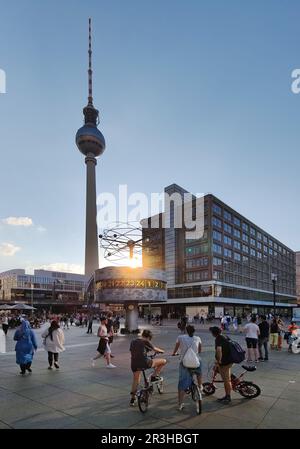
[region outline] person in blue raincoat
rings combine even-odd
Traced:
[[[21,371],[20,374],[24,375],[27,371],[32,373],[31,366],[33,358],[34,350],[37,350],[37,344],[35,335],[31,328],[29,323],[27,320],[23,320],[20,325],[17,329],[14,335],[14,340],[17,341],[15,348],[16,354],[16,362],[20,367]]]

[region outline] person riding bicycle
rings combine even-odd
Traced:
[[[178,410],[182,410],[184,406],[183,400],[186,392],[191,386],[192,381],[190,369],[185,367],[182,362],[183,357],[190,347],[198,357],[201,352],[202,347],[202,343],[200,337],[194,336],[195,330],[194,326],[188,325],[186,328],[187,335],[179,335],[176,342],[174,350],[172,356],[177,355],[177,352],[180,348],[181,359],[179,367],[178,397]],[[199,357],[199,366],[193,370],[197,376],[198,385],[201,390],[202,388],[202,378],[201,361]]]
[[[160,373],[162,369],[166,363],[166,359],[153,359],[148,357],[147,353],[151,351],[158,353],[164,353],[164,350],[161,349],[152,345],[151,341],[153,336],[151,330],[143,330],[141,338],[136,339],[132,341],[130,345],[131,359],[131,369],[133,373],[133,380],[132,384],[130,406],[134,406],[136,402],[136,394],[138,386],[140,382],[141,372],[147,369],[153,368],[155,370],[151,376],[151,381],[155,382],[160,380]]]

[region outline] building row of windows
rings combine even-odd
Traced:
[[[202,271],[186,272],[185,277],[186,282],[199,281],[208,280],[209,276],[209,274],[208,270],[200,270]]]
[[[268,259],[268,256],[276,257],[279,253],[273,251],[270,247],[269,251],[268,248],[264,246],[264,251],[259,251],[245,244],[241,244],[239,241],[234,241],[233,244],[234,249],[241,251],[246,254],[261,260],[264,259]],[[227,248],[223,248],[220,244],[213,243],[213,253],[221,255],[223,254],[226,257],[230,258],[234,257],[234,259],[238,261],[242,260],[242,255]],[[224,244],[232,247],[232,242],[230,238],[224,235]],[[292,264],[287,265],[291,267],[294,265]]]
[[[203,258],[187,259],[186,262],[186,267],[187,269],[191,268],[195,268],[208,266],[209,261],[208,258],[209,257],[201,257]]]
[[[212,216],[212,225],[217,228],[222,229],[229,234],[233,234],[236,238],[241,238],[248,243],[250,241],[252,245],[260,249],[262,246],[262,242],[267,245],[275,251],[277,251],[283,255],[292,256],[293,254],[277,243],[251,226],[244,222],[242,224],[242,231],[225,222],[221,223],[223,222],[218,217]],[[231,222],[232,222],[231,218],[229,219],[228,213],[231,217],[231,214],[224,210],[224,218]],[[241,226],[240,220],[236,216],[233,222],[236,226]],[[214,208],[213,207],[213,212],[218,213]],[[250,235],[248,235],[249,231],[250,228]],[[217,206],[220,210],[219,206]]]

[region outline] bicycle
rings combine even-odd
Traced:
[[[199,415],[202,413],[202,393],[201,389],[198,384],[198,380],[194,369],[188,369],[189,371],[191,376],[192,382],[191,387],[186,390],[185,391],[186,394],[191,394],[192,399],[196,404],[196,410]]]
[[[161,394],[163,393],[163,379],[161,376],[158,381],[153,381],[151,380],[152,374],[147,377],[145,372],[145,368],[142,371],[144,382],[144,386],[140,389],[137,392],[136,397],[137,395],[138,406],[141,413],[146,413],[151,399],[151,397],[154,392],[154,386],[156,386],[158,393]],[[149,358],[153,359],[157,354],[158,353],[153,353],[155,354],[149,355]]]
[[[253,372],[257,369],[255,366],[251,366],[241,365],[244,371],[238,376],[231,374],[231,382],[233,391],[238,392],[242,396],[248,399],[252,399],[257,397],[261,394],[261,390],[259,386],[258,386],[252,382],[243,380],[244,376],[247,372]],[[216,390],[216,383],[223,383],[223,380],[216,380],[218,372],[217,368],[218,367],[214,366],[212,374],[212,378],[210,382],[203,383],[203,391],[205,395],[209,396],[214,394]]]

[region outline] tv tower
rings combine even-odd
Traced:
[[[105,151],[105,141],[104,137],[97,127],[99,123],[99,111],[93,106],[92,77],[93,73],[92,68],[91,22],[91,19],[89,19],[89,44],[88,57],[89,61],[88,76],[88,105],[83,109],[84,121],[84,125],[77,131],[76,138],[76,144],[81,153],[85,155],[86,173],[86,227],[85,250],[85,275],[88,277],[92,276],[95,270],[99,268],[98,247],[97,217],[96,196],[96,175],[95,170],[97,163],[97,158]]]

